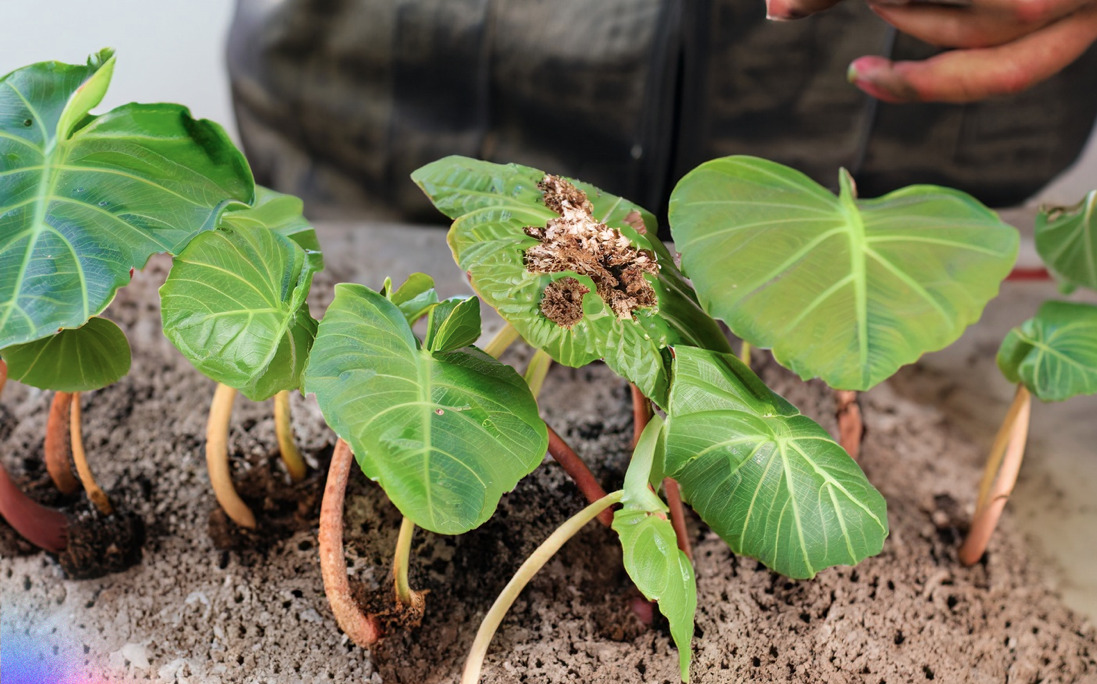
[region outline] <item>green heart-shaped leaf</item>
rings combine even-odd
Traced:
[[[612,527],[618,534],[622,545],[625,570],[647,600],[656,601],[661,613],[668,619],[672,636],[679,650],[681,681],[688,681],[695,611],[697,602],[695,577],[688,556],[677,547],[676,535],[666,514],[669,509],[647,485],[662,448],[661,435],[664,421],[656,415],[642,433],[627,471],[621,509],[615,512]]]
[[[684,497],[711,528],[723,538],[736,553],[756,558],[777,572],[795,578],[809,578],[828,566],[855,563],[880,551],[888,532],[885,501],[850,457],[817,423],[798,413],[787,402],[758,384],[741,381],[750,371],[734,356],[677,346],[666,436],[665,471],[679,482]]]
[[[1053,273],[1070,287],[1081,286],[1097,290],[1097,190],[1089,192],[1082,202],[1073,207],[1041,210],[1037,217],[1035,227],[1035,242],[1038,253]]]
[[[0,347],[29,341],[81,325],[106,307],[117,289],[129,281],[131,268],[142,268],[152,253],[178,251],[196,232],[213,227],[224,205],[232,201],[251,202],[254,184],[247,163],[219,125],[191,118],[185,107],[166,104],[128,104],[100,116],[87,115],[106,91],[114,66],[114,55],[106,49],[81,66],[44,62],[20,69],[0,78],[0,308]]]
[[[457,534],[473,529],[489,518],[501,497],[543,460],[548,442],[546,429],[526,382],[512,369],[472,347],[436,353],[420,346],[401,310],[387,298],[360,285],[340,284],[320,326],[305,376],[306,390],[314,393],[327,423],[351,446],[365,475],[379,482],[398,509],[420,527],[443,534]]]
[[[319,259],[290,238],[264,226],[253,213],[244,220],[226,221],[236,227],[199,234],[174,260],[172,269],[160,291],[164,334],[198,370],[218,382],[240,389],[251,400],[264,400],[283,390],[298,388],[318,324],[311,317],[305,300]]]
[[[125,335],[112,321],[99,317],[92,317],[81,328],[65,329],[51,336],[0,350],[0,355],[8,365],[8,374],[11,379],[42,389],[69,392],[91,391],[110,385],[126,375],[131,365],[131,352]]]
[[[429,310],[428,329],[424,345],[432,352],[449,351],[473,345],[481,335],[480,303],[478,299],[461,297],[444,300]]]
[[[1097,393],[1097,305],[1056,301],[1047,301],[1042,304],[1035,317],[1012,329],[1004,339],[997,356],[998,367],[1011,382],[1021,382],[1038,398],[1045,401],[1061,401],[1075,396]]]
[[[730,157],[704,163],[681,180],[672,194],[669,211],[672,235],[705,310],[726,322],[735,334],[756,347],[771,348],[778,361],[804,378],[819,377],[834,388],[867,390],[922,355],[949,345],[977,318],[1013,265],[1018,249],[1018,233],[973,198],[961,192],[933,186],[911,186],[873,200],[855,200],[851,179],[843,170],[840,197],[834,196],[806,176],[788,167],[753,157]]]
[[[545,205],[544,192],[537,187],[547,174],[531,167],[495,164],[459,157],[448,157],[417,170],[412,177],[441,211],[455,220],[448,237],[458,266],[467,271],[478,294],[512,324],[530,345],[542,349],[563,365],[578,367],[600,358],[659,404],[664,406],[669,380],[667,345],[679,342],[725,350],[728,344],[717,326],[702,310],[663,244],[653,236],[657,227],[653,216],[636,205],[584,183],[571,181],[591,202],[590,216],[624,238],[631,249],[653,256],[659,273],[641,276],[654,291],[655,305],[634,308],[629,316],[620,317],[600,295],[592,278],[572,270],[533,272],[527,267],[526,252],[541,242],[527,234],[526,227],[543,227],[561,214]],[[573,302],[567,316],[551,320],[542,307],[547,295]],[[641,219],[647,234],[636,232]]]
[[[427,315],[432,308],[438,303],[438,295],[434,288],[434,281],[432,277],[426,274],[417,272],[411,274],[405,282],[393,291],[391,279],[386,278],[382,291],[403,313],[409,325],[414,325],[422,316]]]
[[[249,206],[230,206],[222,216],[220,227],[229,228],[249,226],[262,227],[289,238],[305,250],[310,261],[310,269],[316,273],[323,269],[323,259],[319,242],[313,227],[303,215],[304,208],[302,200],[296,196],[280,193],[262,186],[255,186],[255,201]]]

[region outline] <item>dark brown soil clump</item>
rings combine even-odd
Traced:
[[[537,185],[542,190],[546,206],[559,214],[542,227],[525,227],[525,233],[541,242],[525,250],[524,263],[531,273],[553,273],[572,271],[591,278],[599,295],[619,319],[631,319],[634,309],[654,306],[657,302],[655,291],[643,275],[658,273],[658,266],[651,252],[638,249],[618,230],[598,221],[592,215],[592,207],[585,194],[567,181],[556,176],[548,175]],[[564,322],[553,317],[559,311],[556,303],[545,304],[543,299],[541,306],[547,317],[565,327],[572,327],[581,317],[581,307],[578,313],[580,318],[574,318],[574,307],[567,308],[561,315]],[[544,296],[558,299],[558,293],[546,290]]]
[[[145,527],[142,519],[126,509],[118,496],[113,496],[112,502],[114,510],[110,516],[104,516],[90,503],[83,504],[76,513],[70,516],[67,548],[58,555],[58,561],[68,577],[75,579],[93,579],[112,573],[121,572],[140,562],[145,538]]]
[[[545,288],[540,306],[542,313],[548,318],[564,328],[571,328],[583,318],[583,296],[591,291],[576,279],[571,277],[566,277],[552,282]]]
[[[235,525],[210,496],[214,507],[209,514],[209,534],[216,548],[224,550],[250,550],[262,552],[297,532],[314,528],[318,522],[320,504],[333,447],[329,446],[311,455],[322,467],[310,469],[305,479],[298,483],[289,482],[277,451],[261,455],[253,453],[248,457],[238,452],[231,458],[238,467],[234,473],[234,484],[237,492],[256,516],[257,527],[251,530]]]

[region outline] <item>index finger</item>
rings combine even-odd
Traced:
[[[799,19],[827,9],[839,3],[842,0],[767,0],[766,4],[767,10],[767,19],[781,21]]]

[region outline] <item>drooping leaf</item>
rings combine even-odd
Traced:
[[[116,382],[129,371],[131,360],[130,348],[124,333],[111,320],[93,316],[81,328],[65,329],[51,336],[0,350],[0,356],[8,365],[8,374],[11,379],[42,389],[66,392],[78,392],[96,390]]]
[[[1038,253],[1051,271],[1063,282],[1069,286],[1081,286],[1097,290],[1097,189],[1087,194],[1086,198],[1075,207],[1056,209],[1043,209],[1037,216],[1035,227],[1035,242]]]
[[[849,174],[841,174],[841,194],[836,197],[798,171],[765,160],[739,156],[706,162],[682,179],[671,196],[669,215],[675,243],[706,311],[726,322],[734,333],[754,346],[771,349],[779,362],[806,379],[816,376],[838,389],[867,390],[925,353],[946,347],[977,319],[1012,267],[1018,250],[1018,233],[965,193],[933,186],[910,186],[877,199],[856,200]]]
[[[429,310],[428,329],[425,340],[425,346],[432,352],[450,351],[475,344],[481,333],[480,303],[478,299],[458,297],[444,300]]]
[[[663,421],[657,415],[643,432],[627,471],[621,509],[615,512],[612,528],[618,533],[622,545],[625,570],[646,599],[656,602],[661,613],[668,619],[672,636],[678,648],[681,680],[688,681],[695,611],[697,602],[695,577],[688,556],[677,547],[676,535],[670,522],[666,517],[667,507],[647,486],[661,441]]]
[[[546,173],[526,166],[496,164],[459,157],[447,157],[417,170],[411,177],[443,213],[455,220],[447,238],[459,266],[470,273],[473,289],[513,325],[530,345],[544,350],[563,365],[578,367],[600,358],[618,373],[638,385],[647,396],[664,406],[669,377],[667,345],[679,342],[725,350],[728,344],[716,324],[701,310],[694,295],[661,242],[655,238],[656,222],[651,214],[636,205],[584,183],[571,181],[591,201],[593,217],[622,234],[633,248],[654,255],[659,274],[643,276],[655,290],[656,306],[636,308],[630,318],[621,318],[604,302],[591,278],[575,272],[535,273],[526,268],[525,252],[540,242],[523,231],[527,226],[542,227],[559,215],[545,205],[542,192],[537,186]],[[550,287],[569,287],[582,304],[571,327],[550,320],[540,307]],[[647,234],[636,231],[637,218],[641,219]]]
[[[855,563],[880,551],[888,532],[885,501],[850,457],[816,422],[796,412],[792,406],[759,384],[740,380],[751,372],[734,356],[677,346],[666,436],[665,474],[678,480],[684,497],[711,528],[721,536],[736,553],[756,558],[777,572],[795,578],[809,578],[828,566]]]
[[[178,256],[160,292],[164,334],[196,368],[215,381],[237,388],[252,400],[263,400],[282,390],[301,388],[301,377],[318,325],[309,314],[306,300],[317,262],[293,240],[254,221],[240,222],[231,228],[199,234]]]
[[[426,274],[417,272],[410,275],[404,284],[392,291],[391,279],[387,279],[383,292],[404,314],[409,326],[413,324],[429,312],[431,308],[438,303],[438,295],[434,288],[434,281],[432,277]]]
[[[323,259],[319,242],[313,227],[303,215],[304,208],[302,200],[296,196],[280,193],[262,186],[255,186],[255,199],[252,205],[230,206],[223,215],[220,226],[227,228],[246,226],[264,227],[292,240],[307,252],[312,271],[317,272],[323,269]]]
[[[167,104],[128,104],[99,116],[87,115],[104,95],[115,65],[112,51],[103,50],[82,66],[43,61],[0,77],[0,279],[0,347],[44,337],[62,328],[78,327],[105,308],[118,288],[129,281],[131,268],[142,268],[152,253],[178,251],[197,232],[214,227],[222,208],[231,202],[251,202],[254,184],[247,163],[218,124],[192,118],[184,107]]]
[[[541,462],[547,449],[547,431],[526,383],[514,370],[472,347],[436,353],[420,346],[400,309],[387,298],[360,285],[340,284],[320,326],[305,376],[306,390],[315,393],[326,422],[351,446],[365,475],[379,482],[398,509],[420,527],[443,534],[457,534],[475,528],[490,517],[501,496]]]
[[[997,357],[998,367],[1011,382],[1022,382],[1034,396],[1045,401],[1061,401],[1075,396],[1097,393],[1097,305],[1057,301],[1043,302],[1036,316],[1009,331],[1000,348]]]

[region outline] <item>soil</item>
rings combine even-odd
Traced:
[[[429,591],[421,627],[392,634],[370,651],[357,648],[338,632],[323,594],[317,557],[314,507],[269,498],[268,484],[282,480],[270,405],[236,400],[229,447],[242,480],[265,467],[253,496],[257,509],[277,511],[260,542],[220,551],[209,534],[213,498],[204,468],[203,435],[213,384],[194,371],[160,334],[155,295],[167,263],[156,259],[114,302],[108,313],[128,331],[134,352],[133,371],[119,383],[86,397],[85,432],[89,459],[102,484],[146,524],[142,562],[128,570],[94,580],[68,580],[56,560],[42,553],[0,559],[4,644],[20,643],[26,657],[61,660],[104,681],[227,682],[357,681],[426,683],[455,682],[481,617],[525,556],[557,526],[585,504],[575,486],[551,460],[504,498],[497,514],[480,528],[456,538],[415,531],[410,578],[413,589]],[[1050,592],[1008,512],[983,561],[970,569],[960,566],[955,553],[973,502],[981,452],[934,408],[908,401],[885,384],[861,398],[868,432],[860,464],[888,500],[891,534],[882,553],[854,568],[832,568],[810,581],[790,581],[738,556],[691,516],[699,595],[692,682],[1097,682],[1097,631]],[[493,642],[485,667],[484,682],[676,682],[677,660],[664,622],[642,624],[613,532],[593,522],[561,550],[516,602]],[[629,386],[599,364],[582,369],[552,368],[541,398],[545,417],[587,462],[607,490],[620,486],[633,430]],[[390,561],[401,518],[376,485],[352,473],[345,518],[348,570],[365,592],[380,596],[391,588]],[[49,394],[10,383],[0,401],[1,458],[17,477],[39,456]],[[758,353],[755,366],[775,389],[834,431],[834,396],[818,383],[800,383]],[[294,423],[299,444],[314,470],[335,443],[311,398],[293,397]],[[357,279],[376,288],[385,274],[363,271],[354,251],[327,244],[329,270],[316,279],[318,315],[336,280]],[[522,363],[529,351],[516,347],[508,357]],[[441,234],[420,247],[441,250]],[[459,273],[442,288],[462,288]]]

